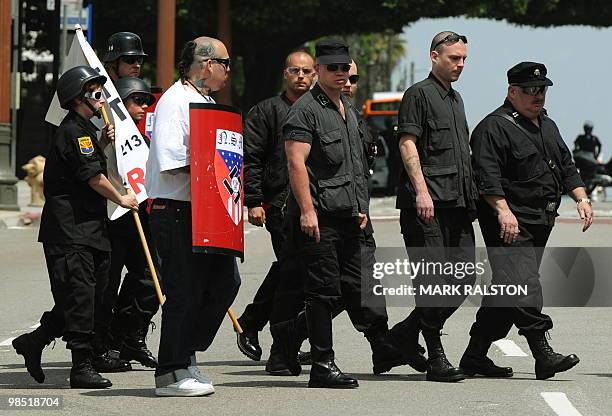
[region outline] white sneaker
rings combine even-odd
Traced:
[[[197,396],[204,396],[214,393],[214,389],[211,383],[202,383],[191,376],[190,372],[184,369],[180,369],[170,373],[155,377],[156,386],[155,395],[160,396],[172,397]]]
[[[190,358],[191,362],[187,369],[193,378],[194,378],[201,383],[208,384],[212,385],[212,379],[202,373],[196,363],[196,359],[194,354]]]
[[[185,378],[174,383],[163,387],[157,387],[155,390],[155,396],[175,397],[196,396],[205,396],[214,393],[214,389],[211,384],[201,383],[194,378]]]

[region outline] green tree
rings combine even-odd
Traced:
[[[231,0],[232,28],[232,55],[241,59],[243,77],[238,84],[243,91],[236,103],[245,109],[260,100],[276,93],[280,85],[280,73],[284,58],[290,51],[315,39],[331,35],[347,36],[353,34],[400,33],[404,26],[425,17],[467,16],[506,20],[513,23],[537,26],[574,25],[608,26],[612,25],[612,3],[607,0],[428,0],[307,0],[297,3],[292,0]],[[116,31],[129,30],[140,34],[151,63],[155,63],[157,0],[142,0],[135,2],[109,2],[105,0],[92,0],[94,5],[94,46],[103,50],[107,37]],[[199,35],[216,35],[217,1],[177,0],[176,47],[178,51],[184,42]]]

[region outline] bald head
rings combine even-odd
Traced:
[[[314,66],[314,60],[310,54],[304,51],[296,51],[291,53],[286,57],[285,62],[285,68],[292,66],[296,66],[296,63],[307,63],[310,67]]]
[[[443,31],[434,36],[431,43],[430,48],[430,52],[435,50],[439,48],[443,45],[446,43],[439,43],[441,42],[448,36],[454,34],[454,32],[450,31]]]
[[[217,57],[223,57],[218,54],[221,54],[227,57],[227,51],[224,44],[219,40],[215,38],[202,36],[195,39],[193,41],[195,44],[194,54],[202,57],[206,59]]]

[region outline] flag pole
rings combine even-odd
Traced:
[[[154,265],[146,239],[139,216],[137,210],[131,210],[133,217],[135,223],[137,228],[140,239],[147,262],[154,283],[155,289],[160,305],[164,304],[166,299],[162,292],[155,266]],[[105,124],[109,124],[110,122],[104,106],[102,106],[101,111]],[[127,188],[128,192],[131,192],[131,189]],[[113,144],[114,147],[114,141]]]

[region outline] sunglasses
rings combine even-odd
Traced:
[[[521,87],[522,92],[526,94],[531,96],[535,96],[539,94],[544,94],[547,92],[548,86],[534,86],[530,87]]]
[[[289,74],[293,75],[297,75],[301,72],[306,76],[308,76],[314,74],[314,69],[309,67],[287,67],[286,69]]]
[[[100,101],[103,97],[103,91],[101,90],[97,90],[99,91],[89,91],[83,94],[83,97],[88,99],[92,99],[98,101]]]
[[[132,95],[129,97],[135,104],[139,106],[143,106],[144,104],[148,105],[150,101],[150,97],[146,95],[140,94],[138,95]]]
[[[341,71],[342,72],[348,72],[350,69],[351,65],[349,64],[327,64],[326,67],[328,71],[333,72]]]
[[[359,75],[357,74],[356,74],[349,76],[349,80],[352,85],[356,85],[357,84],[359,79]]]
[[[144,61],[144,57],[142,56],[121,56],[120,59],[122,61],[129,65],[133,65],[133,64],[137,63],[140,65],[142,65]]]
[[[209,60],[217,62],[224,66],[224,68],[227,70],[225,71],[229,70],[231,62],[231,59],[229,58],[212,58],[204,60],[205,61]]]
[[[451,33],[434,45],[433,50],[435,50],[439,45],[444,44],[452,44],[456,43],[461,40],[462,41],[466,44],[468,43],[467,38],[467,37],[463,35],[459,35],[455,33]]]

